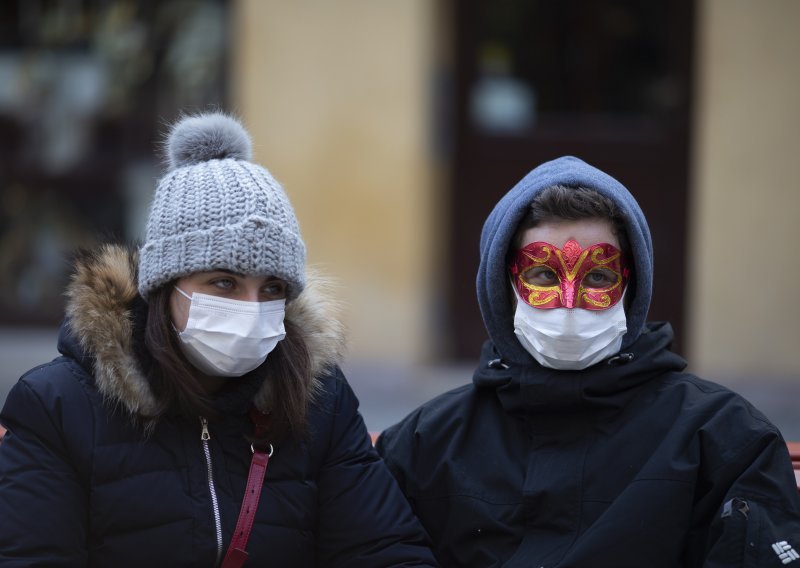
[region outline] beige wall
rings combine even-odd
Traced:
[[[426,0],[338,0],[334,3],[316,0],[239,0],[235,3],[234,42],[234,107],[252,131],[255,155],[284,185],[296,209],[312,264],[324,264],[323,273],[337,278],[342,286],[341,295],[347,302],[346,320],[350,329],[351,352],[361,357],[392,358],[416,361],[428,358],[432,346],[429,316],[432,289],[430,280],[437,252],[432,228],[438,213],[428,149],[428,96],[431,55],[431,4]]]
[[[689,312],[691,359],[696,370],[716,376],[725,373],[756,375],[761,372],[800,377],[800,265],[796,249],[800,240],[800,60],[800,34],[796,33],[800,16],[800,2],[793,0],[702,0],[699,13],[693,184],[694,195],[691,244],[694,255],[690,275],[692,298]]]

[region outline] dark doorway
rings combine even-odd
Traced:
[[[575,155],[613,175],[632,191],[650,221],[656,259],[654,298],[649,319],[671,321],[677,333],[676,350],[680,350],[683,326],[692,47],[693,7],[691,0],[663,2],[572,0],[467,0],[450,3],[454,24],[456,101],[453,176],[448,208],[452,216],[449,251],[449,304],[452,356],[473,359],[486,336],[474,292],[480,228],[496,201],[535,165],[562,155]]]

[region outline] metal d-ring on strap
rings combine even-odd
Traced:
[[[268,457],[272,457],[274,449],[273,448],[272,444],[270,442],[269,447],[269,451],[267,454]],[[251,450],[251,454],[254,454],[256,450],[255,449],[253,444],[250,445]]]

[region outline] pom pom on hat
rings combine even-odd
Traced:
[[[222,113],[211,113],[193,116],[187,116],[178,121],[173,127],[166,142],[166,155],[170,170],[215,159],[233,159],[249,161],[252,155],[252,149],[250,137],[242,125],[235,119]]]

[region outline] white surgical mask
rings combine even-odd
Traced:
[[[280,340],[285,337],[284,319],[285,313],[285,299],[263,302],[238,301],[195,292],[190,296],[176,286],[176,290],[191,301],[186,329],[179,333],[183,353],[192,364],[207,375],[231,377],[241,376],[261,365]]]
[[[578,308],[537,309],[518,299],[514,318],[515,334],[525,349],[543,366],[561,370],[580,370],[595,364],[617,353],[621,347],[622,339],[627,330],[623,295],[622,299],[609,309],[603,310],[589,310]]]

